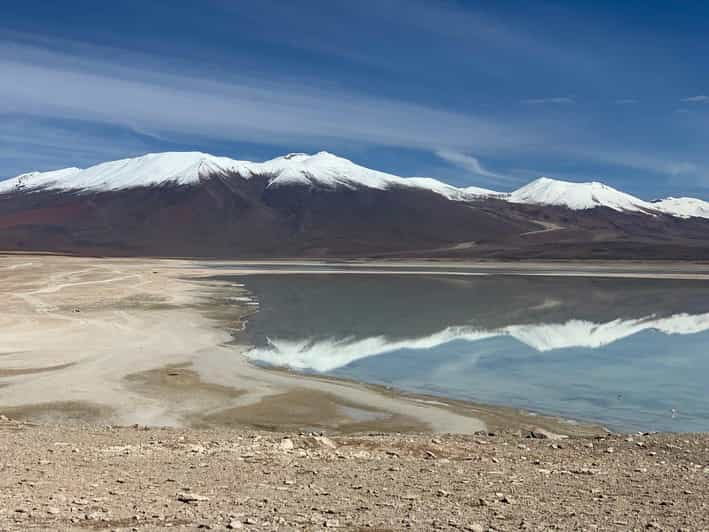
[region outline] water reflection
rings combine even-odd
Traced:
[[[512,277],[402,277],[386,275],[271,275],[240,278],[260,303],[260,310],[250,321],[246,331],[253,347],[248,356],[256,362],[392,385],[401,389],[485,402],[512,405],[606,423],[615,428],[653,430],[709,430],[709,389],[703,379],[709,369],[709,284],[697,281]]]

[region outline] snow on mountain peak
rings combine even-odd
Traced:
[[[670,197],[651,203],[652,208],[682,218],[698,217],[705,218],[709,218],[709,202],[695,198],[683,197],[677,198],[673,197]]]
[[[147,154],[139,157],[103,163],[84,169],[72,168],[56,171],[25,174],[0,183],[0,194],[20,190],[46,189],[57,190],[108,191],[170,183],[180,185],[190,185],[210,176],[222,174],[236,174],[245,179],[260,175],[269,177],[268,187],[295,185],[334,189],[343,187],[353,189],[364,187],[383,190],[395,187],[409,187],[426,189],[454,200],[469,200],[482,195],[496,194],[484,189],[460,189],[431,178],[405,178],[369,169],[325,151],[312,155],[301,153],[293,153],[263,162],[240,161],[199,152],[172,152]]]
[[[648,203],[629,194],[622,192],[597,181],[581,183],[569,182],[542,177],[511,193],[507,199],[511,202],[562,206],[575,210],[582,210],[600,207],[606,207],[618,211],[628,211],[645,212],[653,209]]]
[[[218,157],[199,152],[166,152],[164,153],[152,153],[137,157],[102,163],[85,169],[72,168],[55,171],[26,174],[0,183],[0,192],[8,192],[20,189],[100,190],[115,190],[143,186],[150,186],[170,182],[180,185],[195,183],[203,176],[226,171],[235,166],[238,162],[224,157]]]
[[[109,191],[166,184],[191,185],[209,177],[232,174],[247,179],[257,176],[268,177],[267,187],[294,186],[305,186],[324,189],[348,189],[369,188],[383,190],[395,188],[410,188],[426,190],[455,201],[474,201],[483,198],[494,198],[516,203],[560,206],[575,210],[582,210],[605,207],[618,211],[642,212],[655,215],[663,213],[683,218],[698,217],[709,218],[709,202],[693,198],[667,198],[653,203],[647,202],[599,182],[576,183],[541,177],[511,193],[502,193],[478,187],[457,187],[429,177],[401,177],[361,166],[349,160],[325,151],[312,154],[292,153],[264,162],[241,161],[199,152],[176,152],[152,153],[137,157],[102,163],[85,169],[71,168],[46,172],[31,172],[0,182],[0,193],[29,190]]]

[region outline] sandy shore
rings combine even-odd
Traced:
[[[482,430],[504,426],[527,428],[540,424],[557,432],[595,434],[600,429],[527,414],[518,410],[402,396],[380,388],[325,378],[309,378],[287,372],[268,370],[251,365],[242,354],[246,346],[234,345],[231,332],[244,326],[241,321],[252,309],[232,304],[226,307],[215,304],[215,298],[241,293],[236,286],[203,280],[215,272],[190,261],[120,260],[15,255],[0,257],[0,298],[7,303],[0,319],[0,413],[32,421],[58,423],[81,422],[160,426],[218,426],[321,430],[352,432],[372,430],[470,434]]]
[[[224,430],[118,428],[89,426],[35,426],[0,420],[0,471],[0,530],[200,530],[404,530],[508,531],[517,530],[707,530],[709,526],[709,437],[693,435],[642,435],[556,440],[527,438],[525,433],[482,434],[471,436],[387,435],[318,436],[306,434]]]

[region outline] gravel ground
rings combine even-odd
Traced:
[[[0,425],[0,530],[143,530],[170,529],[316,530],[327,529],[352,530],[705,530],[709,529],[709,435],[610,435],[591,438],[556,439],[554,434],[507,433],[452,436],[368,434],[340,436],[227,430],[161,429],[84,426],[40,426],[1,418]]]

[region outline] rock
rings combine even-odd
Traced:
[[[188,493],[182,493],[177,495],[177,500],[186,503],[194,503],[210,501],[208,497],[196,494]]]
[[[295,447],[293,442],[292,439],[288,438],[283,438],[285,439],[282,439],[279,445],[282,450],[286,451],[293,450]]]
[[[9,419],[7,416],[0,414],[0,421],[6,422],[10,420]]]
[[[426,457],[432,459],[438,458],[437,457],[437,455],[431,451],[430,450],[426,450],[425,453]]]
[[[248,518],[243,522],[248,525],[255,525],[257,524],[257,520],[252,518]]]
[[[317,448],[324,448],[335,449],[338,445],[332,440],[324,436],[308,436],[303,439],[303,443],[304,443],[306,447]]]
[[[238,530],[243,529],[244,524],[240,521],[238,520],[233,519],[235,520],[231,520],[227,525],[227,528],[233,530]]]
[[[337,447],[337,444],[332,440],[331,439],[324,436],[316,436],[315,439],[322,447],[326,447],[331,448],[333,449]]]
[[[555,433],[539,427],[538,427],[530,431],[528,438],[558,440],[567,439],[568,436],[560,434]]]
[[[466,530],[470,532],[484,532],[485,529],[484,526],[478,523],[472,523],[468,525],[467,524]]]
[[[49,507],[47,510],[47,513],[51,515],[57,515],[61,512],[60,511],[58,508],[53,507]]]
[[[339,521],[334,519],[330,520],[325,521],[325,527],[328,528],[338,528],[340,525]]]

